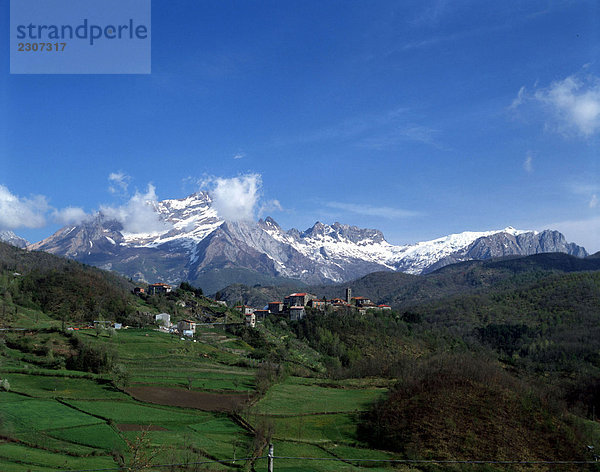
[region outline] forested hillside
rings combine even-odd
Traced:
[[[117,315],[127,315],[135,311],[136,300],[130,293],[133,288],[133,283],[118,275],[42,252],[28,252],[0,242],[0,291],[5,305],[18,305],[25,308],[38,309],[48,314],[73,320],[112,319]]]

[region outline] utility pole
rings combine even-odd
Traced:
[[[273,453],[274,449],[273,444],[269,444],[268,455],[268,472],[273,472]]]

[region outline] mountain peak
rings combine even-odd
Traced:
[[[13,231],[5,230],[0,232],[0,241],[23,249],[29,245],[28,241],[21,237],[16,235]]]
[[[279,225],[274,219],[269,216],[267,216],[265,220],[259,219],[258,224],[258,226],[262,227],[268,230],[272,230],[281,231],[281,227]]]

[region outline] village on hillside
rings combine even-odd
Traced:
[[[352,312],[362,315],[366,315],[368,310],[380,311],[391,310],[391,306],[383,304],[375,304],[369,298],[361,296],[352,296],[352,288],[345,288],[345,298],[320,299],[315,295],[306,292],[294,293],[284,297],[283,301],[273,301],[263,308],[257,308],[246,305],[238,305],[232,308],[241,316],[246,327],[255,328],[258,322],[263,322],[268,315],[274,315],[287,318],[291,321],[297,321],[303,319],[307,313],[307,309],[318,312]],[[219,320],[212,316],[198,315],[193,319],[187,318],[179,320],[175,323],[171,320],[173,314],[165,313],[155,314],[155,321],[158,325],[160,330],[188,337],[194,337],[197,325],[211,325],[236,324],[234,323],[227,323],[227,319]],[[133,291],[135,295],[153,295],[168,294],[173,292],[173,286],[160,282],[147,285],[146,290],[142,287],[135,287]],[[225,301],[211,299],[204,296],[205,299],[216,306],[227,308]],[[182,307],[186,306],[182,300],[177,303]]]

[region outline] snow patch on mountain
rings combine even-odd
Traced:
[[[500,230],[479,232],[469,231],[449,235],[428,241],[419,242],[415,244],[404,246],[396,246],[395,254],[390,258],[390,262],[393,267],[398,269],[405,265],[403,272],[414,274],[419,274],[428,267],[449,256],[468,247],[480,238],[493,236],[498,234],[505,233],[512,236],[516,236],[527,233],[538,234],[536,231],[518,230],[510,226]]]
[[[190,247],[201,241],[225,221],[218,217],[216,210],[210,206],[212,202],[207,193],[200,192],[181,199],[176,199],[160,201],[155,204],[155,210],[160,216],[161,220],[169,224],[170,228],[158,233],[123,233],[125,246],[153,248],[166,243],[178,243],[185,247]]]
[[[9,230],[0,231],[0,241],[7,243],[20,248],[24,248],[30,243],[22,237],[16,235],[15,233]]]

